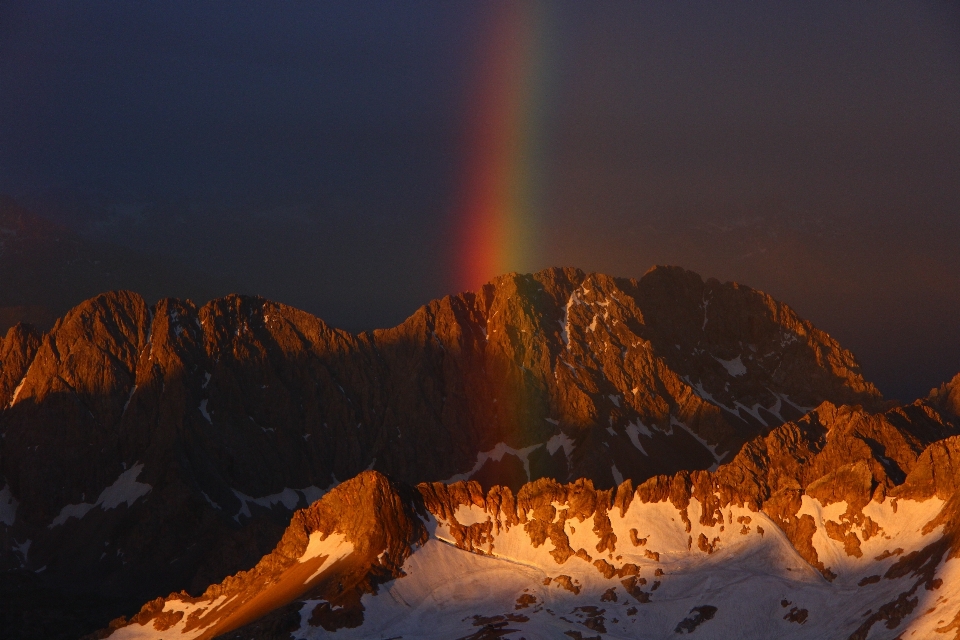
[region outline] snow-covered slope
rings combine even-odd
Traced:
[[[554,267],[534,274],[504,274],[479,289],[430,302],[397,327],[355,334],[336,329],[308,313],[260,298],[232,295],[197,306],[188,300],[164,299],[152,305],[132,291],[100,294],[68,312],[46,335],[19,325],[0,340],[0,461],[0,571],[29,573],[31,581],[64,594],[60,603],[88,596],[99,600],[95,622],[82,621],[71,635],[80,635],[163,594],[184,589],[192,593],[254,564],[275,547],[295,509],[306,507],[336,483],[371,468],[404,483],[466,480],[518,489],[543,476],[567,483],[585,477],[602,489],[693,469],[714,469],[732,459],[746,442],[802,415],[824,401],[880,409],[884,402],[848,350],[783,304],[744,285],[707,280],[677,267],[657,267],[635,280]],[[0,637],[33,632],[3,627],[11,618],[0,615]],[[47,598],[37,595],[30,606],[45,607]]]
[[[944,504],[935,497],[925,502],[900,501],[895,515],[890,497],[869,511],[883,526],[864,546],[864,556],[847,561],[842,544],[827,537],[822,521],[817,528],[818,552],[840,560],[833,568],[839,576],[830,583],[800,557],[776,524],[763,514],[731,507],[724,525],[695,526],[687,534],[679,511],[668,503],[633,503],[623,517],[615,513],[611,518],[619,543],[612,552],[596,553],[598,541],[590,521],[566,523],[575,547],[613,567],[608,578],[589,560],[575,555],[561,565],[550,555],[551,543],[534,548],[520,525],[493,537],[491,554],[481,555],[458,548],[446,524],[438,521],[433,536],[403,564],[405,576],[362,598],[365,622],[357,628],[331,631],[310,623],[312,609],[326,602],[321,598],[309,599],[302,605],[300,625],[293,638],[458,638],[495,630],[513,638],[589,637],[601,633],[608,638],[665,638],[694,631],[703,638],[846,638],[862,627],[869,616],[911,588],[917,579],[908,573],[895,579],[873,580],[939,537],[940,527],[924,535],[922,529]],[[960,564],[953,560],[937,569],[935,579],[943,580],[939,589],[917,593],[918,607],[892,631],[877,623],[869,638],[929,638],[960,612]],[[712,543],[713,552],[688,543],[702,534]],[[629,529],[635,529],[646,543],[635,547],[630,541]],[[473,517],[491,517],[475,506]],[[693,520],[700,505],[690,505]]]
[[[212,586],[198,599],[179,593],[150,603],[130,621],[115,621],[111,638],[528,638],[670,638],[694,632],[700,638],[960,638],[960,437],[951,437],[910,454],[910,434],[893,423],[923,415],[920,405],[880,415],[825,404],[801,421],[785,425],[748,444],[734,460],[713,472],[697,471],[653,478],[634,489],[628,480],[614,490],[597,490],[588,479],[565,485],[545,478],[526,485],[516,494],[501,486],[484,493],[476,482],[420,484],[414,491],[371,470],[341,484],[312,506],[297,513],[280,546],[254,569]]]

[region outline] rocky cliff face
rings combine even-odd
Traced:
[[[422,521],[426,514],[413,489],[395,485],[379,473],[365,472],[339,486],[308,508],[296,512],[276,548],[248,571],[243,571],[209,587],[197,598],[183,592],[151,601],[129,620],[118,619],[95,637],[137,637],[145,627],[172,635],[187,634],[191,637],[211,638],[271,615],[270,628],[277,632],[292,622],[288,605],[310,588],[328,594],[327,606],[318,608],[313,614],[315,624],[326,628],[357,627],[363,623],[361,597],[368,593],[377,593],[379,585],[404,575],[401,568],[415,547],[426,542],[427,532]]]
[[[21,392],[27,370],[37,351],[42,337],[32,326],[20,323],[9,329],[0,346],[0,406],[9,407]]]
[[[42,338],[24,326],[10,329],[2,345],[0,433],[0,566],[38,571],[54,585],[137,604],[173,589],[196,593],[237,570],[252,566],[279,541],[293,509],[309,505],[337,482],[371,468],[404,483],[473,480],[485,490],[498,484],[516,490],[542,476],[568,483],[584,477],[601,489],[684,471],[713,469],[735,459],[744,443],[801,416],[824,401],[880,409],[879,392],[862,377],[853,356],[784,305],[747,287],[710,281],[678,268],[656,268],[638,281],[562,269],[500,277],[480,290],[431,302],[396,328],[355,335],[332,328],[309,314],[258,298],[228,296],[200,307],[171,298],[150,306],[132,292],[101,294],[70,311]],[[888,475],[909,471],[892,451],[881,465]],[[906,436],[902,448],[919,447]]]
[[[938,389],[933,389],[927,399],[930,404],[936,407],[945,415],[952,419],[956,424],[960,424],[960,374],[958,374],[950,381],[942,385]]]
[[[568,485],[546,478],[524,485],[515,495],[508,487],[482,488],[477,482],[421,483],[414,492],[392,484],[375,472],[363,472],[294,517],[279,547],[253,570],[211,587],[198,599],[180,593],[149,603],[132,620],[116,620],[99,638],[211,637],[278,639],[336,637],[495,638],[505,636],[593,638],[608,633],[627,638],[691,633],[707,637],[867,638],[960,637],[960,588],[955,561],[960,555],[960,461],[956,430],[924,402],[879,413],[825,403],[803,418],[750,441],[734,459],[713,472],[695,471],[651,478],[634,489],[630,480],[613,489],[599,490],[586,478]],[[326,557],[308,579],[311,546]],[[244,618],[233,612],[253,608],[257,612]]]

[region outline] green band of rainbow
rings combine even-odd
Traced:
[[[468,106],[466,144],[467,156],[459,184],[461,189],[456,213],[461,235],[457,242],[456,290],[474,290],[498,274],[514,271],[532,271],[539,267],[541,214],[544,177],[544,100],[548,85],[547,11],[541,2],[510,2],[495,5],[495,14],[483,41],[478,73]]]

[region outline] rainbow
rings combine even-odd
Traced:
[[[482,36],[478,68],[468,102],[465,142],[466,156],[459,182],[459,196],[454,210],[459,237],[455,243],[453,282],[457,291],[474,290],[497,275],[512,271],[533,271],[540,268],[540,220],[545,177],[544,148],[546,94],[549,88],[549,17],[545,2],[509,2],[488,5],[495,8],[489,27]]]

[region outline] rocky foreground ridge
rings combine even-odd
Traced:
[[[0,349],[0,567],[46,587],[97,600],[104,621],[160,594],[184,589],[195,594],[241,569],[253,566],[280,541],[295,509],[308,506],[341,480],[373,468],[407,487],[426,482],[472,480],[484,491],[499,485],[515,495],[538,477],[570,482],[584,478],[601,489],[730,464],[749,441],[795,421],[825,401],[879,412],[884,406],[879,392],[862,377],[854,356],[781,303],[748,287],[708,280],[678,268],[657,267],[637,281],[566,269],[502,276],[479,290],[430,302],[398,327],[355,335],[334,329],[307,313],[258,298],[229,296],[202,306],[170,298],[149,306],[136,294],[121,291],[98,296],[72,310],[44,335],[23,324],[9,330]],[[939,416],[946,415],[950,394],[923,406]]]
[[[960,624],[960,435],[924,401],[879,413],[824,403],[802,418],[752,440],[730,462],[713,471],[685,471],[649,479],[635,488],[629,479],[613,489],[597,490],[589,479],[567,484],[544,478],[524,485],[516,494],[504,486],[484,491],[477,482],[423,483],[412,489],[369,470],[343,483],[310,507],[297,512],[277,548],[251,569],[212,586],[197,598],[181,593],[150,602],[131,620],[117,619],[96,638],[476,638],[659,638],[694,632],[705,638],[959,638]]]

